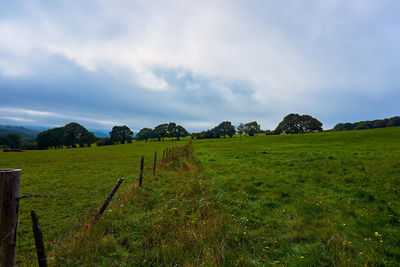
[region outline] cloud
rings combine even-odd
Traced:
[[[0,118],[7,120],[16,122],[31,123],[36,123],[36,121],[34,120],[18,117],[17,117],[1,116]]]
[[[78,118],[74,114],[83,112],[94,123],[105,125],[100,117],[105,116],[110,123],[117,121],[129,122],[140,127],[166,120],[181,120],[198,127],[226,120],[248,121],[256,119],[271,129],[289,112],[311,112],[317,117],[326,118],[328,125],[347,119],[346,114],[332,117],[331,112],[342,113],[336,101],[347,104],[354,95],[362,95],[367,103],[358,103],[348,110],[348,114],[356,112],[361,120],[371,106],[379,105],[373,97],[392,95],[397,90],[400,79],[396,71],[400,66],[400,35],[398,31],[400,24],[396,11],[400,4],[390,1],[355,0],[300,1],[200,1],[123,1],[111,2],[105,1],[63,1],[51,4],[43,1],[34,1],[25,5],[20,2],[6,4],[0,18],[0,79],[0,88],[10,93],[19,91],[24,101],[16,108],[52,110],[56,107],[62,107],[71,119]],[[37,106],[40,97],[34,96],[34,90],[43,98],[43,104]],[[37,87],[21,83],[21,81],[33,81]],[[36,101],[30,101],[25,95]],[[386,113],[399,110],[392,109]]]
[[[10,108],[0,107],[0,112],[7,113],[12,113],[25,115],[32,116],[41,116],[39,117],[46,116],[59,117],[62,115],[51,112],[45,112],[41,111],[24,109],[20,108]]]
[[[75,121],[83,123],[93,123],[91,124],[106,126],[111,127],[115,125],[122,125],[122,123],[117,121],[105,120],[84,117],[71,114],[64,114],[35,110],[24,109],[20,108],[4,107],[0,107],[0,113],[14,114],[26,117],[2,116],[0,118],[4,119],[17,122],[38,123],[42,123],[42,125],[49,125],[43,121],[43,119],[47,120],[55,117],[58,121]],[[58,126],[61,124],[53,124],[52,126]],[[38,121],[32,118],[40,118]],[[32,119],[28,119],[31,117]]]

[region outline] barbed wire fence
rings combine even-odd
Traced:
[[[76,222],[67,230],[50,239],[51,240],[61,240],[82,228],[83,224],[89,221],[90,217],[94,218],[99,217],[96,219],[91,221],[94,225],[103,213],[99,214],[99,212],[108,200],[106,207],[111,200],[125,178],[138,174],[138,170],[137,167],[133,167],[125,174],[124,178],[120,178],[115,186],[103,203],[95,206],[90,209],[91,211],[86,210],[73,217],[77,218]],[[148,175],[151,171],[154,177],[157,171],[157,170],[162,171],[167,164],[181,157],[185,157],[188,158],[192,150],[191,145],[191,139],[189,139],[189,144],[178,147],[179,146],[168,147],[163,150],[163,155],[161,159],[157,160],[157,151],[155,151],[153,165],[144,170],[143,161],[144,156],[142,156],[139,172],[139,177],[132,180],[131,184],[137,183],[141,187],[141,180],[145,171]],[[26,192],[15,197],[19,205],[20,200],[27,201],[33,198],[61,200],[76,198],[78,196],[69,196],[65,194],[54,195],[40,194]],[[16,236],[15,245],[19,245],[19,251],[21,251],[21,234],[17,232],[18,219],[11,230],[0,239],[0,243],[3,247],[3,242],[13,234]],[[35,255],[35,251],[30,251],[26,257],[22,258],[18,257],[17,264],[21,266],[27,265],[31,265],[34,260]],[[43,265],[38,257],[39,265],[40,266],[47,266],[46,259],[44,259],[44,265]],[[93,212],[97,210],[97,214]],[[5,206],[7,203],[3,203]]]

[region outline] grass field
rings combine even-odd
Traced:
[[[361,265],[368,264],[396,266],[400,265],[400,128],[389,128],[385,129],[343,132],[328,132],[319,134],[274,136],[200,141],[195,141],[195,150],[203,171],[202,176],[211,183],[214,183],[215,193],[220,201],[223,210],[231,215],[231,221],[228,225],[227,232],[236,236],[229,249],[235,254],[241,251],[244,263],[259,265],[277,263],[288,265]]]
[[[138,177],[139,172],[140,156],[145,155],[145,168],[152,166],[154,151],[157,151],[159,158],[165,148],[188,143],[183,141],[178,142],[140,142],[131,144],[86,148],[33,151],[25,151],[21,153],[0,153],[0,168],[22,168],[21,189],[21,194],[26,193],[48,195],[60,195],[64,194],[64,198],[29,198],[20,200],[18,234],[17,261],[23,261],[36,255],[33,253],[34,245],[30,215],[30,210],[35,210],[39,216],[47,243],[50,250],[60,240],[64,238],[64,233],[72,231],[75,225],[84,217],[95,210],[106,197],[118,178],[126,177],[126,181],[120,186],[123,191],[132,181]]]
[[[140,155],[150,158],[156,149],[160,153],[168,144],[183,145],[188,141],[169,143],[139,143],[106,147],[25,152],[21,153],[1,153],[0,158],[1,167],[23,168],[22,192],[50,194],[65,194],[64,199],[27,199],[21,201],[18,256],[21,261],[31,254],[33,243],[28,212],[32,209],[37,211],[44,229],[46,242],[49,246],[51,263],[59,265],[155,265],[260,265],[313,266],[330,265],[343,266],[375,265],[398,266],[400,261],[400,127],[382,129],[342,132],[327,132],[316,134],[245,137],[200,140],[193,140],[194,158],[178,160],[167,165],[164,171],[147,180],[142,188],[128,187],[132,182],[124,183],[112,206],[97,225],[89,230],[63,235],[85,214],[92,211],[108,193],[116,179],[134,171],[127,179],[131,181],[137,177]]]

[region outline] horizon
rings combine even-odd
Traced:
[[[109,132],[114,125],[126,125],[134,131],[172,121],[183,126],[191,133],[211,129],[223,121],[230,121],[235,125],[257,120],[263,130],[273,130],[286,115],[291,113],[308,114],[322,122],[324,131],[339,123],[381,119],[399,115],[400,79],[396,71],[400,66],[400,19],[396,11],[400,9],[400,2],[363,0],[347,1],[339,0],[299,2],[283,1],[257,1],[249,3],[238,1],[206,1],[201,3],[176,1],[161,2],[91,1],[83,3],[75,1],[62,1],[51,3],[38,0],[28,3],[20,1],[4,3],[0,13],[0,85],[2,100],[0,104],[0,125],[54,127],[74,121],[90,129]]]

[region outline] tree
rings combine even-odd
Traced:
[[[82,147],[86,146],[90,147],[91,145],[92,144],[96,142],[96,138],[94,134],[93,133],[86,130],[79,139],[78,142],[79,146]]]
[[[153,138],[155,135],[153,130],[149,128],[144,128],[139,131],[139,132],[136,136],[136,138],[138,141],[143,140],[148,141],[148,139]]]
[[[244,123],[240,123],[237,127],[237,131],[239,135],[240,133],[240,137],[244,132],[245,127]]]
[[[157,137],[158,141],[164,140],[165,137],[171,137],[172,139],[176,138],[179,141],[180,137],[184,137],[188,135],[188,132],[180,125],[175,124],[177,123],[171,122],[169,123],[161,124],[155,127],[154,132],[154,136]]]
[[[232,137],[236,132],[235,128],[232,124],[232,123],[228,121],[224,121],[217,126],[217,130],[218,130],[220,135],[221,135],[225,138],[226,134],[227,135],[230,137]]]
[[[11,148],[11,146],[13,146],[12,142],[5,136],[0,136],[0,147]]]
[[[13,133],[10,133],[3,137],[0,137],[0,145],[2,145],[8,147],[12,149],[16,149],[21,148],[22,140],[21,136],[17,134]]]
[[[256,133],[260,133],[260,125],[255,121],[247,123],[244,126],[244,132],[250,136],[254,136]]]
[[[63,127],[58,127],[41,132],[37,135],[36,140],[39,149],[56,148],[61,148],[63,145],[62,137],[64,132]]]
[[[124,144],[126,142],[130,142],[132,139],[133,132],[128,127],[124,125],[125,126],[114,126],[112,130],[109,134],[112,141],[113,142],[119,142],[122,144]]]
[[[354,127],[354,130],[371,129],[373,128],[373,122],[369,121],[363,121],[359,123],[358,122],[357,126]]]
[[[177,126],[176,127],[176,131],[175,129],[176,135],[175,137],[177,138],[178,141],[181,137],[185,137],[189,135],[189,134],[185,128],[180,125],[179,125]]]
[[[373,123],[372,128],[382,128],[386,127],[389,122],[389,119],[386,119],[382,120],[374,120]]]
[[[63,131],[62,142],[66,147],[70,147],[74,148],[78,145],[81,147],[86,146],[90,146],[95,142],[95,138],[93,133],[89,132],[86,128],[79,124],[74,122],[71,122],[63,127]]]
[[[4,146],[12,149],[16,149],[21,148],[22,139],[20,135],[12,133],[10,133],[5,136],[0,137],[0,146]]]
[[[212,128],[214,129],[208,130],[205,132],[205,138],[220,138],[220,133],[218,128],[216,127]]]
[[[86,128],[81,125],[73,122],[68,124],[63,127],[58,127],[44,131],[40,132],[36,138],[37,145],[39,149],[56,148],[62,148],[63,146],[70,147],[76,147],[78,144],[80,147],[87,146],[91,146],[95,141],[95,137],[93,133],[89,132]]]
[[[172,122],[170,122],[167,127],[167,136],[172,138],[175,137],[176,137],[176,123]]]
[[[351,123],[340,123],[336,124],[333,130],[337,131],[348,130],[356,130],[365,129],[380,128],[398,126],[400,126],[400,116],[394,116],[396,117],[382,119],[378,119],[373,121],[362,121]]]
[[[317,132],[322,131],[322,123],[316,119],[308,115],[304,115],[300,116],[299,114],[292,114],[294,113],[287,115],[274,131],[277,133],[284,133],[289,134],[304,133]]]
[[[20,148],[22,143],[22,139],[20,135],[13,133],[11,133],[6,136],[6,138],[7,138],[13,143],[13,147],[10,148]]]
[[[355,129],[354,128],[353,124],[351,123],[339,123],[335,125],[333,129],[335,131],[351,130]]]
[[[168,133],[168,128],[169,124],[161,124],[157,126],[156,126],[154,130],[154,134],[158,141],[164,140],[165,136],[166,138]]]
[[[100,139],[96,142],[97,146],[104,146],[111,145],[115,144],[111,141],[111,138],[106,137],[104,138],[98,138]]]
[[[398,116],[390,118],[389,123],[388,121],[387,127],[389,127],[400,126],[400,116]]]

